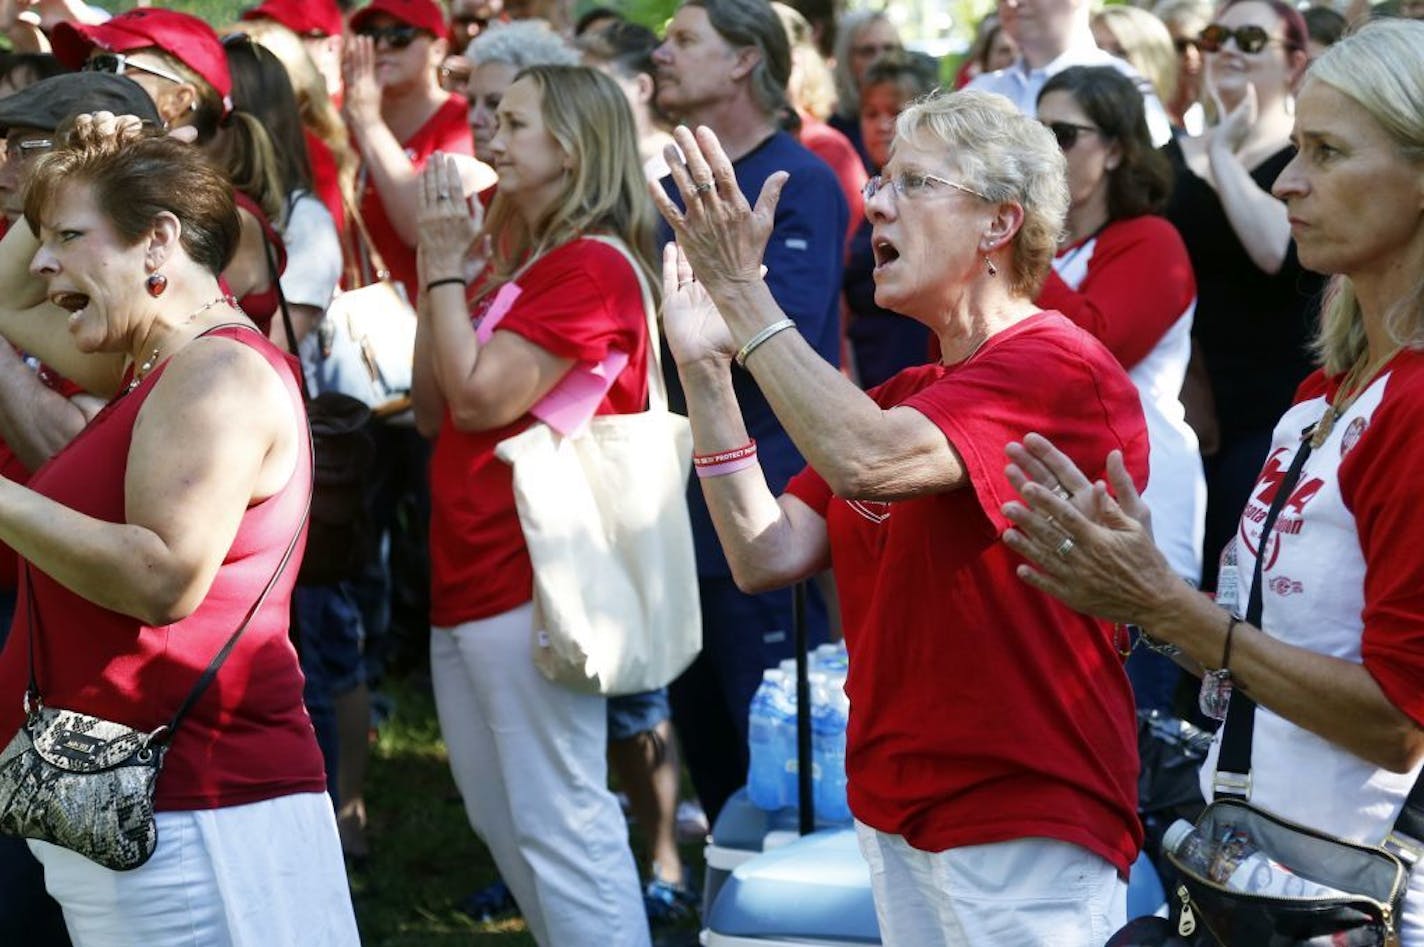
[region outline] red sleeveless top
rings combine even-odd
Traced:
[[[205,598],[192,615],[168,626],[151,628],[136,618],[102,608],[31,568],[33,602],[22,582],[12,633],[0,658],[0,741],[8,742],[24,720],[20,706],[28,677],[28,621],[32,607],[36,616],[36,670],[44,702],[148,730],[167,723],[270,579],[302,519],[310,492],[312,464],[308,442],[303,437],[296,472],[279,492],[249,508]],[[170,747],[155,791],[158,810],[208,809],[245,804],[295,793],[325,791],[324,766],[302,698],[303,678],[288,633],[290,598],[305,543],[303,535],[290,562],[209,687],[187,715]],[[136,417],[167,365],[156,367],[133,391],[117,396],[75,439],[33,474],[29,488],[80,512],[115,524],[125,520],[124,481]],[[231,325],[209,333],[240,342],[263,355],[287,388],[293,415],[306,423],[293,360],[251,329]]]

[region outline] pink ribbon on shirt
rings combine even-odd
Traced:
[[[530,413],[563,436],[570,436],[582,430],[593,416],[631,357],[626,353],[611,349],[599,363],[576,363],[558,384],[530,409]],[[523,290],[515,283],[506,283],[496,293],[486,313],[476,327],[477,341],[481,344],[487,343],[501,320],[506,316]]]

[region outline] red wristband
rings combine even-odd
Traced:
[[[753,456],[758,452],[755,440],[751,439],[747,444],[734,449],[707,454],[693,454],[692,461],[695,467],[708,467]]]

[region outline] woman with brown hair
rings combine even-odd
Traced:
[[[14,227],[0,246],[0,333],[111,403],[68,445],[35,473],[27,488],[0,480],[0,534],[23,558],[24,589],[8,648],[0,656],[0,730],[6,743],[22,724],[21,699],[33,678],[43,702],[154,733],[170,722],[208,664],[240,626],[244,629],[212,681],[169,737],[156,791],[158,847],[142,867],[118,873],[49,842],[31,842],[78,947],[318,944],[345,947],[358,941],[320,758],[301,696],[302,679],[286,627],[311,485],[311,456],[293,363],[256,330],[218,283],[241,232],[230,184],[195,148],[141,129],[133,118],[82,115],[54,153],[37,159],[26,200],[27,227]]]

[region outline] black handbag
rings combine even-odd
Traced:
[[[28,607],[29,680],[24,700],[27,719],[0,755],[0,834],[43,840],[83,855],[104,867],[121,872],[145,865],[157,847],[157,831],[153,801],[155,786],[167,749],[188,712],[207,689],[290,560],[307,519],[304,515],[274,572],[239,625],[211,661],[168,724],[147,732],[80,712],[44,706],[35,666],[37,612],[29,563],[22,563]]]
[[[1410,872],[1424,848],[1424,779],[1416,781],[1391,832],[1379,846],[1350,842],[1278,817],[1249,804],[1255,703],[1238,688],[1231,693],[1213,785],[1213,800],[1196,821],[1196,830],[1208,839],[1220,839],[1238,830],[1272,860],[1301,877],[1340,890],[1340,896],[1292,897],[1244,892],[1207,878],[1171,851],[1165,853],[1180,877],[1175,890],[1176,934],[1204,947],[1390,947],[1398,944],[1398,931]],[[1311,448],[1308,429],[1262,525],[1262,546],[1298,480]],[[1260,628],[1263,607],[1262,584],[1264,556],[1258,556],[1245,620]]]
[[[369,558],[371,531],[365,497],[368,475],[374,456],[374,443],[368,427],[372,415],[368,406],[357,398],[334,391],[310,394],[304,370],[300,370],[302,393],[313,441],[314,481],[306,552],[298,575],[299,584],[311,586],[331,584],[357,576]],[[278,298],[290,348],[298,360],[296,335],[271,246],[266,244],[270,278]]]

